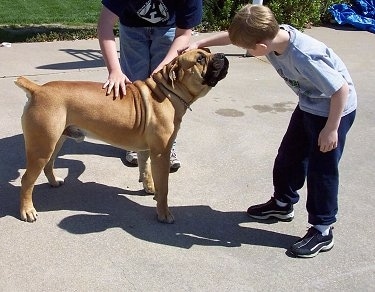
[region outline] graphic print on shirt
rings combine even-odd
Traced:
[[[284,80],[290,87],[296,90],[299,90],[300,88],[299,82],[295,80],[292,80],[286,77],[283,72],[281,68],[276,70],[278,71],[277,72]]]
[[[162,0],[148,0],[144,5],[137,13],[139,17],[153,24],[166,21],[169,19],[169,13],[167,8],[163,2]]]

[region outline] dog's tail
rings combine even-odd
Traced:
[[[39,87],[39,85],[22,76],[19,76],[15,82],[16,85],[25,91],[28,97],[30,97],[30,94],[34,93]]]

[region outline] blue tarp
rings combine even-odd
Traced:
[[[351,5],[347,4],[337,4],[333,5],[328,9],[338,24],[349,24],[359,29],[369,31],[375,34],[375,0],[353,0]]]

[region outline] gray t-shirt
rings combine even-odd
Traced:
[[[323,43],[307,35],[288,25],[281,25],[280,28],[286,30],[290,35],[289,44],[283,54],[278,55],[274,52],[267,54],[267,58],[278,73],[299,97],[299,106],[301,110],[315,115],[327,117],[329,113],[331,96],[342,87],[345,81],[349,84],[349,96],[342,115],[343,117],[355,110],[357,106],[357,95],[350,75],[343,61],[329,48]]]

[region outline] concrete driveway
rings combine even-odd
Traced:
[[[50,188],[43,174],[39,177],[34,193],[34,203],[39,212],[38,222],[31,224],[20,221],[18,213],[20,179],[26,165],[20,119],[26,99],[25,94],[12,83],[21,74],[41,83],[53,80],[88,80],[104,82],[107,76],[97,40],[14,44],[10,48],[0,47],[0,291],[284,291],[374,291],[375,261],[374,195],[375,149],[375,35],[367,32],[319,27],[305,31],[334,48],[347,65],[354,80],[359,97],[357,119],[348,137],[346,148],[341,164],[339,215],[334,232],[336,245],[331,251],[307,260],[288,257],[286,251],[292,243],[305,233],[308,226],[305,208],[305,189],[301,189],[301,201],[295,207],[295,220],[290,223],[256,222],[247,217],[245,211],[249,205],[266,201],[272,194],[272,169],[273,161],[297,99],[264,58],[243,58],[244,51],[233,46],[211,48],[213,52],[225,52],[231,62],[228,76],[205,97],[195,103],[185,116],[177,141],[178,153],[183,165],[178,172],[171,174],[169,201],[177,222],[172,225],[157,224],[155,216],[155,202],[141,191],[137,169],[123,165],[124,152],[94,140],[88,140],[80,144],[70,142],[65,145],[56,163],[57,174],[67,179],[65,185],[57,189]],[[206,37],[203,33],[193,38]]]

